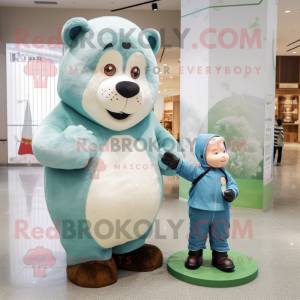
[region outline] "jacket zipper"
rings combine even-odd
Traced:
[[[215,198],[215,212],[216,210],[216,203],[217,189],[217,170],[215,170],[216,174],[216,185]]]

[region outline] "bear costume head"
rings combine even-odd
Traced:
[[[160,47],[160,35],[156,30],[152,29],[141,30],[137,25],[123,18],[110,16],[93,19],[88,21],[83,18],[73,18],[66,23],[62,30],[62,39],[69,48],[61,61],[58,84],[58,93],[62,101],[84,116],[109,129],[116,131],[122,131],[132,127],[137,124],[149,114],[155,103],[159,86],[159,73],[155,57]]]

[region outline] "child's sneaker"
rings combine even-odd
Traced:
[[[281,163],[277,163],[276,166],[281,166]]]

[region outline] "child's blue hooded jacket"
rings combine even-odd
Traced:
[[[191,207],[208,211],[220,211],[231,208],[230,204],[223,199],[223,194],[221,190],[222,185],[220,179],[225,176],[219,168],[212,168],[197,184],[193,184],[189,192],[189,196],[188,205]],[[203,173],[209,168],[205,159],[206,147],[211,138],[220,136],[213,134],[202,134],[197,138],[195,149],[195,154],[201,165],[202,166],[193,166],[181,159],[179,164],[175,170],[177,174],[189,181],[193,182]],[[238,187],[235,181],[229,173],[223,168],[221,169],[227,174],[227,180],[226,189],[232,189],[235,194],[235,199],[238,195]]]

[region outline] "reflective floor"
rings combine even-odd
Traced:
[[[188,221],[188,208],[186,202],[178,200],[178,178],[164,178],[165,186],[164,199],[156,223],[159,230],[155,230],[147,242],[159,246],[164,255],[164,267],[149,273],[141,273],[118,271],[118,280],[116,284],[100,289],[88,289],[75,286],[67,280],[65,270],[65,253],[58,239],[53,237],[52,224],[46,207],[43,190],[43,171],[41,167],[0,167],[0,299],[173,299],[300,299],[300,175],[300,146],[294,143],[284,146],[282,167],[274,167],[274,205],[265,212],[232,208],[231,213],[232,222],[237,219],[243,229],[248,219],[252,223],[253,239],[247,230],[246,236],[231,236],[229,242],[231,249],[253,257],[259,264],[259,275],[253,282],[239,287],[223,289],[205,288],[184,283],[169,275],[166,268],[167,258],[172,254],[187,247]],[[26,252],[39,246],[51,250],[55,259],[55,264],[44,269],[34,268],[26,258]],[[172,220],[175,224],[184,219],[177,238],[173,236],[173,231],[168,220]],[[15,228],[22,228],[18,232]]]

